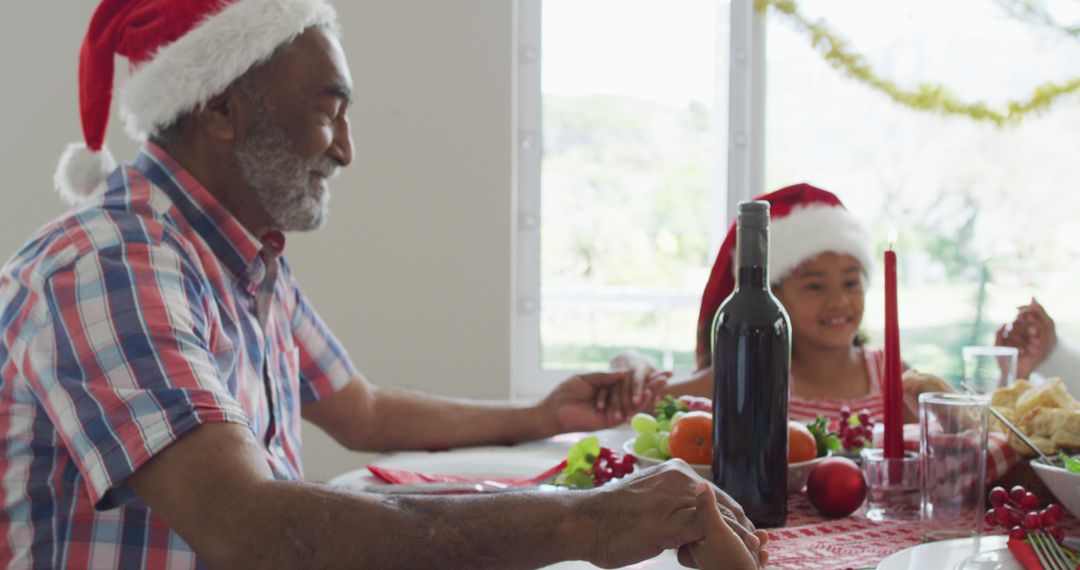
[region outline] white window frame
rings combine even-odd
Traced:
[[[541,114],[541,40],[542,0],[515,0],[516,54],[513,75],[515,83],[514,166],[516,175],[515,202],[514,265],[512,321],[511,395],[518,398],[534,398],[546,394],[557,383],[578,370],[543,370],[541,363],[541,325],[540,236],[542,135]],[[728,185],[725,219],[731,220],[739,202],[761,194],[764,180],[765,26],[763,14],[754,8],[754,0],[731,0],[729,113],[728,134]]]

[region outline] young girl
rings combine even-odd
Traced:
[[[866,282],[873,266],[869,240],[860,224],[831,192],[800,183],[757,198],[771,203],[769,277],[774,295],[780,300],[790,316],[792,341],[790,420],[810,422],[819,414],[834,420],[845,406],[855,414],[865,409],[879,423],[885,414],[882,387],[884,376],[884,351],[866,347],[859,330],[863,315]],[[722,246],[704,292],[698,323],[696,356],[699,370],[684,380],[673,380],[664,393],[677,395],[686,394],[712,397],[711,340],[712,319],[719,306],[734,289],[735,228],[733,224]],[[951,390],[944,382],[913,376],[905,379],[906,402],[914,402],[918,392]],[[906,421],[918,420],[909,404]]]
[[[885,364],[883,351],[866,346],[859,329],[864,311],[865,285],[872,270],[872,255],[865,232],[836,196],[824,190],[802,183],[757,198],[770,202],[770,236],[769,277],[774,294],[785,307],[790,318],[792,338],[790,420],[806,424],[821,414],[835,426],[844,407],[856,414],[865,409],[879,426],[884,418],[883,388]],[[672,379],[664,389],[662,381],[651,385],[653,393],[712,397],[711,338],[712,321],[718,307],[734,289],[735,228],[733,224],[720,250],[703,295],[698,325],[696,354],[698,371],[682,379]],[[924,392],[954,391],[948,384],[936,376],[920,373],[906,369],[903,379],[906,423],[917,423],[917,396]],[[987,479],[993,481],[1004,475],[1018,459],[1002,434],[993,433],[987,445]],[[912,440],[904,444],[917,446],[917,430]],[[643,378],[652,370],[646,366]]]

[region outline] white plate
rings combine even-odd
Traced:
[[[1007,536],[1001,535],[994,536],[976,537],[948,540],[926,543],[907,548],[886,558],[877,566],[877,570],[922,570],[926,569],[957,570],[1025,570],[1006,548]]]
[[[951,570],[1024,570],[1022,565],[1007,548],[1007,537],[1003,535],[976,537],[926,543],[908,548],[885,559],[877,566],[877,570],[910,570],[932,568]],[[1074,549],[1080,547],[1080,541],[1075,538],[1066,538],[1066,545]]]
[[[546,471],[560,462],[561,458],[536,457],[533,453],[522,453],[506,448],[492,450],[484,448],[458,450],[451,452],[442,452],[402,453],[382,458],[373,463],[381,467],[414,471],[434,474],[479,477],[531,477]]]
[[[371,463],[386,468],[413,471],[431,474],[476,477],[505,478],[530,478],[540,474],[553,467],[565,458],[565,451],[550,450],[508,447],[479,447],[440,452],[399,452],[380,457]],[[364,469],[344,474],[331,480],[330,485],[358,485],[375,484],[379,482]]]

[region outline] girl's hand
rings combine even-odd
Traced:
[[[710,569],[755,570],[767,563],[768,555],[764,547],[768,540],[768,535],[763,531],[754,531],[760,542],[756,555],[747,548],[744,542],[725,521],[717,505],[716,497],[710,484],[701,481],[698,486],[698,491],[695,513],[698,524],[705,535],[703,539],[680,548],[678,559],[685,566],[692,566],[703,570]]]
[[[930,374],[920,372],[914,369],[908,369],[903,373],[902,378],[905,408],[905,422],[918,421],[918,396],[923,393],[932,392],[955,392],[951,385],[940,377]]]
[[[656,402],[671,376],[671,371],[657,371],[655,361],[634,350],[627,350],[614,357],[610,364],[612,371],[627,371],[628,373],[624,379],[608,388],[597,393],[596,410],[606,412],[609,417],[618,421],[626,421],[638,412],[651,412]]]
[[[611,359],[610,366],[612,370],[627,370],[631,371],[628,383],[624,381],[622,399],[635,406],[640,404],[644,396],[645,386],[657,369],[655,361],[635,350],[625,350]]]

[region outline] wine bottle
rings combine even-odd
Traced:
[[[733,292],[718,308],[712,325],[713,407],[714,422],[712,470],[714,482],[742,505],[751,521],[758,527],[779,527],[785,523],[787,511],[787,477],[789,380],[791,347],[789,318],[784,308],[771,292],[768,275],[769,203],[764,201],[740,202],[737,223],[736,285]]]

